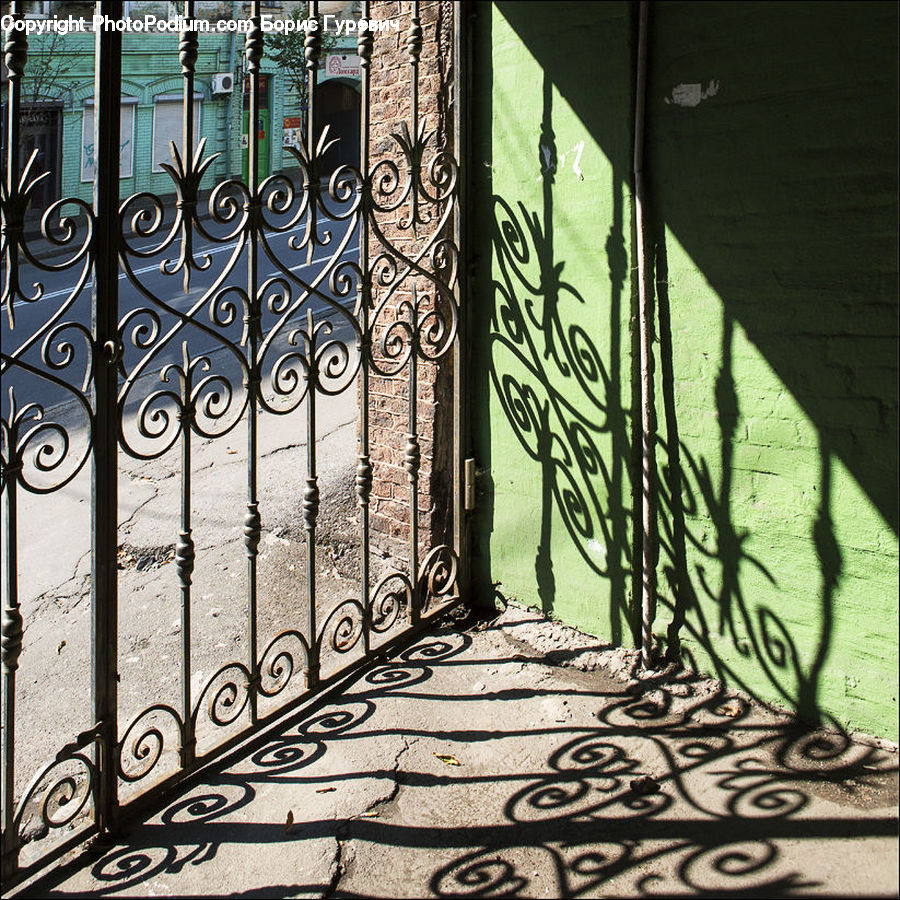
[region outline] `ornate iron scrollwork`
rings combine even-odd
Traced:
[[[44,180],[36,151],[2,181],[0,251],[5,263],[0,297],[14,340],[3,348],[2,375],[14,377],[2,419],[2,492],[15,531],[16,491],[53,494],[94,463],[114,467],[116,450],[136,461],[156,460],[173,450],[181,451],[181,513],[172,535],[172,580],[181,599],[180,639],[181,695],[178,702],[151,702],[121,728],[113,721],[42,768],[15,808],[11,858],[25,817],[38,818],[45,830],[56,830],[91,813],[102,820],[118,801],[153,789],[153,783],[189,772],[209,757],[205,735],[235,735],[317,685],[323,657],[340,670],[401,631],[418,616],[459,599],[459,559],[450,545],[418,548],[418,484],[430,450],[417,425],[417,381],[421,368],[446,358],[458,337],[459,248],[452,237],[460,173],[452,153],[418,113],[417,74],[425,36],[416,3],[405,45],[412,71],[410,120],[395,129],[391,154],[373,159],[368,132],[368,91],[378,44],[370,29],[358,32],[363,92],[363,132],[358,165],[331,163],[338,140],[326,124],[300,146],[283,148],[293,166],[266,176],[213,178],[223,161],[200,136],[192,102],[204,37],[184,29],[171,47],[185,85],[183,139],[160,166],[170,184],[165,193],[141,189],[122,199],[114,191],[110,216],[73,197],[55,201],[40,215],[40,253],[25,226],[27,212]],[[247,433],[247,498],[236,527],[247,565],[247,650],[244,658],[220,661],[212,677],[191,683],[192,592],[204,551],[191,526],[193,444]],[[306,412],[307,469],[299,505],[306,538],[307,618],[271,637],[258,635],[256,566],[268,525],[258,486],[257,419],[262,413],[283,416]],[[354,473],[360,523],[358,584],[330,606],[317,597],[320,508],[328,501],[319,479],[317,410],[333,396],[359,392],[360,430]],[[369,380],[376,377],[407,380],[397,393],[410,409],[410,425],[397,439],[409,482],[410,559],[370,565],[373,550],[369,519],[378,469],[369,444]],[[13,687],[23,643],[23,618],[13,580],[3,604],[2,657],[4,676]],[[3,48],[10,81],[10,149],[20,144],[15,122],[28,61],[25,33],[13,30]],[[265,40],[255,2],[244,49],[251,105],[264,67]],[[111,514],[93,524],[115,569],[115,502]],[[304,42],[305,65],[313,88],[322,47],[320,34],[310,31]],[[43,281],[22,284],[26,270],[71,276],[65,292],[48,292]],[[37,326],[22,326],[15,312],[38,303],[45,314]],[[30,399],[38,383],[62,398],[52,406]],[[97,172],[105,188],[116,187],[116,173]],[[257,158],[257,135],[250,129],[251,159]],[[115,691],[115,665],[107,689]]]

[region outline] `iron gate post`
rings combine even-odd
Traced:
[[[468,90],[472,82],[469,75],[471,61],[469,35],[473,20],[472,0],[462,0],[454,4],[452,125],[453,133],[453,153],[462,166],[458,197],[454,215],[454,240],[460,253],[458,284],[459,311],[458,332],[453,351],[453,370],[454,424],[452,490],[453,526],[453,543],[460,565],[459,579],[461,593],[468,598],[473,597],[470,582],[468,535],[468,511],[465,460],[469,457],[471,446],[469,422],[469,383],[468,379],[470,346],[467,325],[468,321],[470,270],[471,259],[467,237],[468,189],[470,175],[467,121],[469,115]]]
[[[122,350],[118,329],[119,175],[119,151],[122,33],[112,28],[97,28],[95,48],[95,96],[94,139],[96,158],[93,207],[95,220],[93,256],[94,270],[92,313],[95,354],[93,375],[95,419],[92,477],[92,658],[94,719],[99,733],[97,764],[98,776],[94,794],[96,820],[101,833],[114,831],[117,821],[117,679],[117,448],[118,430],[117,379]],[[121,17],[121,4],[100,0],[99,13],[114,21]]]
[[[15,704],[16,672],[22,645],[23,623],[18,596],[16,513],[16,487],[21,461],[16,458],[14,412],[10,410],[10,432],[4,435],[5,441],[2,477],[3,497],[4,552],[7,568],[2,617],[2,669],[3,739],[0,751],[0,781],[2,785],[2,860],[0,874],[5,882],[18,866],[19,839],[14,817],[15,805]],[[8,76],[7,130],[3,227],[8,275],[16,263],[13,257],[18,251],[17,241],[23,227],[24,206],[14,209],[10,204],[17,192],[19,177],[18,153],[21,82],[27,58],[28,43],[24,32],[10,29],[4,47],[4,62]],[[14,21],[22,19],[19,2],[12,5]]]

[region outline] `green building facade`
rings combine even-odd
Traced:
[[[143,190],[162,195],[172,193],[172,181],[158,163],[171,160],[166,143],[173,139],[181,151],[181,112],[183,101],[183,80],[179,69],[160,73],[159,60],[165,60],[169,69],[173,68],[171,46],[177,35],[124,36],[122,88],[123,92],[120,183],[121,197]],[[241,41],[233,48],[228,35],[201,35],[195,80],[195,118],[197,138],[206,140],[205,154],[220,154],[213,168],[215,179],[242,174],[242,136],[246,128],[242,107],[240,64]],[[60,141],[57,196],[91,199],[93,180],[93,35],[71,35],[67,37],[67,52],[72,58],[67,80],[71,85],[51,107],[58,110],[59,123],[52,122]],[[287,115],[300,112],[286,95],[284,77],[269,64],[262,66],[266,85],[265,108],[269,133],[261,172],[262,176],[284,168],[285,162],[279,125]],[[232,76],[233,90],[214,93],[214,87],[227,73]]]
[[[39,151],[38,165],[52,174],[33,206],[41,208],[61,196],[91,201],[93,186],[93,68],[95,35],[89,31],[81,33],[31,35],[23,98],[31,113],[24,123],[22,153],[25,160],[36,147]],[[163,196],[173,193],[172,181],[159,164],[171,160],[168,143],[173,139],[181,151],[183,83],[177,52],[179,33],[124,33],[123,40],[120,194],[123,199],[136,192],[147,191]],[[206,140],[205,155],[219,154],[206,179],[209,185],[229,176],[246,178],[248,118],[243,60],[245,32],[200,32],[194,84],[196,140]],[[298,165],[284,146],[299,141],[298,126],[305,125],[306,101],[295,88],[289,72],[266,54],[262,60],[259,98],[260,178]],[[355,161],[358,152],[359,76],[354,71],[356,34],[347,34],[338,39],[326,35],[320,69],[320,91],[325,90],[325,122],[333,115],[327,105],[336,97],[339,108],[335,112],[346,147],[342,156]],[[229,19],[245,25],[249,12],[244,2],[201,2],[196,3],[196,16],[212,23]],[[82,16],[88,22],[93,9],[92,3],[35,3],[25,11],[35,18]],[[154,15],[162,19],[182,11],[181,5],[150,0],[126,4],[125,13],[132,18]],[[265,13],[274,18],[306,13],[306,4],[263,3]],[[340,17],[354,16],[358,3],[321,4]],[[326,67],[332,54],[343,60],[345,68],[336,73]],[[302,54],[303,32],[293,35]]]

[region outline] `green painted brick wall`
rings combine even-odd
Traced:
[[[674,527],[660,560],[662,601],[656,631],[665,636],[671,618],[685,616],[681,648],[701,665],[763,697],[827,720],[897,738],[897,714],[897,9],[885,4],[725,4],[665,3],[653,7],[652,63],[648,92],[648,159],[665,284],[660,297],[659,362],[672,373],[660,400],[661,466],[682,470],[682,492],[666,491],[663,519],[686,517],[680,535]],[[680,84],[697,84],[709,95],[696,106],[678,106],[672,92]],[[680,459],[666,453],[677,435]]]
[[[897,739],[897,469],[897,8],[886,4],[749,4],[669,2],[651,5],[646,163],[651,213],[651,263],[658,277],[654,342],[660,512],[659,604],[654,629],[663,647],[761,698],[817,719]],[[609,640],[630,642],[635,617],[631,512],[635,460],[634,248],[630,199],[635,5],[502,2],[479,6],[475,53],[479,84],[476,109],[477,291],[476,401],[481,507],[476,517],[475,572],[483,587],[538,606]],[[555,145],[558,163],[549,188],[540,143]],[[610,253],[610,234],[624,235],[624,251]],[[628,272],[618,298],[614,289],[623,258]],[[519,222],[505,224],[494,196]],[[576,175],[571,150],[584,140]]]
[[[630,26],[627,3],[597,4],[591,12],[607,40],[602,55],[577,18],[556,15],[553,4],[532,3],[520,11],[539,27],[547,47],[564,48],[572,82],[605,83],[609,90],[593,95],[589,110],[568,82],[560,85],[525,45],[504,13],[518,4],[476,5],[476,69],[483,91],[473,166],[481,231],[476,282],[486,289],[477,306],[484,311],[473,355],[479,387],[479,459],[493,483],[494,506],[482,504],[478,553],[483,583],[498,582],[501,595],[533,602],[583,628],[627,641],[631,591],[629,454],[630,362],[630,203],[626,184],[630,111],[619,99],[629,94]],[[592,133],[604,130],[611,147],[600,147]]]

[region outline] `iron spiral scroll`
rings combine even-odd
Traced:
[[[174,221],[167,223],[162,199],[143,192],[122,202],[122,269],[147,301],[123,316],[118,327],[123,356],[119,394],[120,448],[141,460],[159,457],[192,435],[212,440],[233,432],[252,405],[274,415],[290,414],[312,398],[332,396],[352,388],[362,367],[390,378],[404,373],[419,360],[438,360],[450,350],[459,325],[455,295],[458,248],[444,235],[451,217],[457,177],[455,160],[442,148],[427,171],[432,183],[424,185],[418,165],[408,166],[416,175],[403,183],[396,161],[380,161],[365,179],[355,167],[344,165],[330,174],[325,193],[309,189],[321,179],[321,157],[330,147],[325,131],[312,157],[296,152],[301,178],[277,174],[263,181],[255,192],[236,178],[219,183],[207,198],[207,220],[226,229],[215,234],[203,221],[196,204],[178,205]],[[384,635],[396,630],[402,612],[418,605],[421,612],[458,600],[458,557],[448,544],[430,549],[415,578],[402,570],[385,575],[368,592],[368,602],[350,596],[330,610],[314,637],[291,628],[272,637],[253,667],[236,660],[225,663],[206,681],[188,715],[166,704],[153,704],[130,720],[119,743],[118,774],[132,784],[155,774],[168,751],[181,754],[201,725],[230,726],[247,710],[252,694],[269,699],[278,696],[324,652],[349,655],[365,634]],[[132,261],[172,251],[159,270],[190,285],[191,273],[209,271],[212,257],[193,257],[183,235],[193,228],[208,241],[234,246],[212,283],[184,313],[140,283]],[[429,235],[413,254],[394,246],[377,223],[378,217],[407,205],[412,210],[400,228],[421,227],[428,222],[421,197],[442,208]],[[348,223],[325,266],[312,279],[301,276],[271,246],[272,235],[303,230],[289,239],[289,250],[305,255],[332,245],[332,233],[319,227],[323,221]],[[226,282],[253,241],[277,270],[254,291]],[[380,248],[368,265],[343,260],[350,236],[358,227],[369,227]],[[202,157],[202,142],[189,167],[167,167],[179,197],[199,188],[196,171],[206,172],[212,160]],[[399,134],[396,141],[407,161],[421,157],[429,136],[421,129],[418,144]],[[214,339],[220,351],[191,356],[190,343],[195,328]],[[258,510],[248,516],[244,535],[255,552],[262,526]],[[160,385],[135,402],[131,399],[140,380],[157,369]],[[314,524],[319,508],[314,484],[304,500],[308,524]],[[371,490],[371,466],[356,476],[362,494]],[[180,344],[181,361],[159,364],[169,348]],[[156,242],[139,250],[130,245],[135,236]],[[231,374],[215,365],[222,358],[234,361]],[[365,336],[380,330],[380,341],[366,343]],[[375,294],[379,302],[364,304],[359,298]],[[313,313],[312,300],[320,301],[324,311]],[[420,293],[417,284],[425,282],[430,293]]]
[[[99,464],[100,445],[112,436],[113,452],[142,463],[180,452],[181,505],[170,570],[181,602],[181,690],[178,700],[158,698],[124,721],[101,719],[40,769],[4,817],[4,874],[22,871],[21,851],[28,843],[27,868],[40,864],[39,846],[49,835],[105,826],[112,809],[177,781],[307,695],[460,599],[458,549],[448,543],[418,547],[418,496],[427,449],[416,419],[420,367],[449,361],[459,336],[459,248],[454,236],[459,186],[459,167],[448,144],[413,104],[409,122],[398,125],[381,157],[371,156],[367,134],[358,165],[328,163],[338,143],[327,125],[300,147],[285,147],[293,168],[264,177],[217,178],[223,160],[200,137],[192,103],[186,100],[182,145],[171,144],[166,192],[137,191],[114,205],[112,226],[90,203],[71,197],[56,201],[41,213],[37,235],[25,226],[44,173],[35,152],[2,183],[2,304],[13,340],[3,346],[2,489],[15,545],[17,494],[55,494]],[[312,583],[322,494],[316,456],[316,408],[347,391],[360,397],[359,449],[354,475],[361,525],[359,583],[329,608],[318,610],[312,585],[307,622],[260,638],[256,565],[267,526],[267,510],[257,491],[257,418],[306,413],[308,463],[301,507]],[[225,661],[199,683],[191,679],[193,580],[203,549],[195,537],[192,516],[192,458],[199,445],[248,434],[247,499],[239,525],[248,572],[248,653]],[[379,474],[369,443],[369,379],[396,380],[410,410],[410,428],[396,437],[409,487],[410,521],[409,557],[375,573],[368,513]],[[13,692],[27,626],[13,580],[3,600],[3,673]],[[97,325],[97,286],[111,257],[118,259],[110,330]],[[186,98],[193,97],[198,37],[183,31],[177,42]],[[14,90],[29,59],[22,31],[7,37],[5,63]],[[257,12],[245,45],[248,79],[258,84],[264,43]],[[26,267],[41,273],[70,273],[71,288],[52,297],[41,280],[26,284]],[[407,46],[414,80],[423,45],[416,3]],[[359,45],[366,93],[376,41],[362,30]],[[41,324],[24,335],[16,313],[40,303]],[[34,382],[51,386],[53,404],[31,400]],[[306,49],[310,80],[322,48],[309,36]],[[114,389],[106,402],[101,382],[112,373]],[[137,302],[114,306],[126,288]]]

